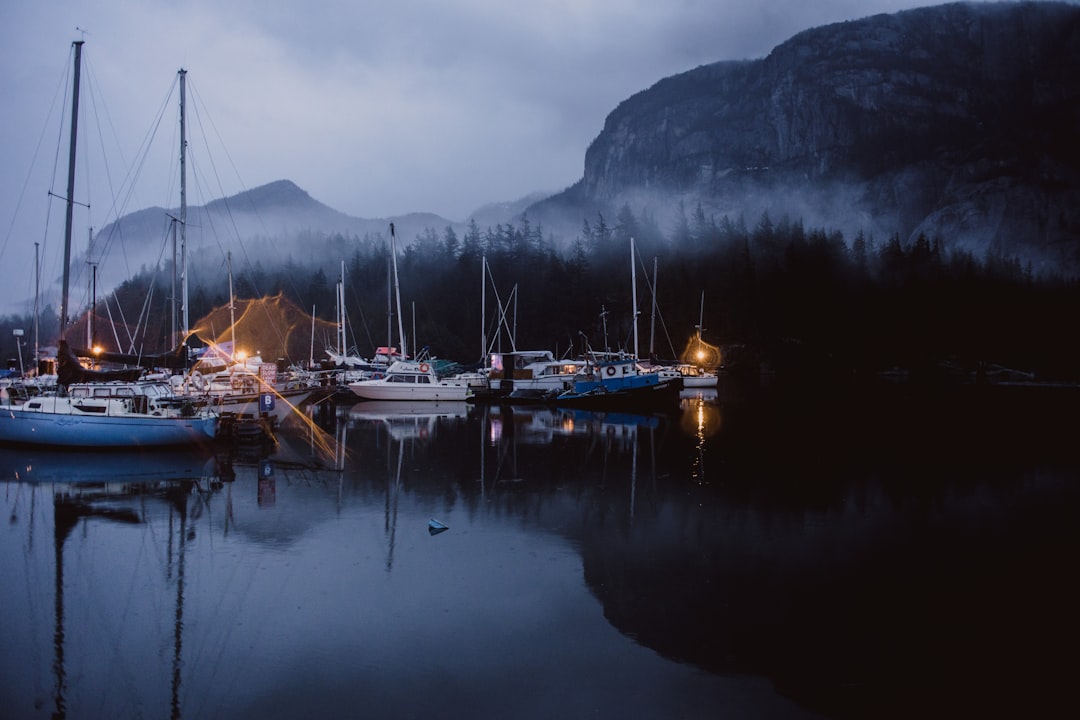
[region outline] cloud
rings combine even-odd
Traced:
[[[0,59],[8,70],[0,79],[0,138],[0,233],[0,263],[31,268],[35,239],[47,245],[46,280],[59,275],[59,239],[45,239],[47,188],[63,195],[67,150],[58,151],[70,44],[85,27],[88,89],[83,111],[104,127],[96,137],[89,121],[80,131],[81,152],[99,152],[81,165],[78,198],[92,207],[80,212],[78,237],[116,218],[105,212],[117,202],[128,212],[152,205],[177,205],[175,97],[169,95],[181,66],[189,71],[191,131],[206,134],[206,150],[193,145],[190,202],[204,202],[279,179],[291,179],[323,203],[352,215],[375,218],[422,210],[460,221],[485,203],[515,199],[538,190],[559,191],[582,177],[585,149],[601,130],[606,116],[620,101],[666,77],[713,61],[761,57],[791,35],[813,26],[926,4],[911,0],[764,0],[760,4],[722,0],[542,0],[525,4],[491,0],[401,0],[391,3],[321,0],[299,3],[282,0],[96,1],[57,0],[49,3],[9,3],[0,30]],[[0,294],[0,312],[25,309],[33,287],[31,279]],[[138,165],[139,146],[153,134],[155,153]],[[50,236],[63,228],[62,211],[48,220]],[[138,170],[139,185],[121,190],[123,179]]]

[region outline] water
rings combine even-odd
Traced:
[[[314,411],[315,426],[292,424],[279,434],[280,447],[217,453],[77,454],[9,449],[0,450],[0,493],[7,518],[0,541],[0,716],[13,718],[578,717],[690,718],[918,717],[1059,711],[1068,704],[1078,591],[1074,587],[1080,471],[1074,390],[876,387],[832,390],[724,383],[718,394],[689,395],[674,415],[642,416],[440,405],[437,416],[372,403]],[[432,533],[432,518],[450,529]]]

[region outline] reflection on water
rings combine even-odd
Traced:
[[[697,453],[691,466],[690,475],[691,480],[700,484],[706,482],[705,471],[705,452],[706,440],[716,434],[720,428],[720,412],[717,389],[706,389],[684,390],[681,396],[680,405],[682,411],[680,425],[685,434],[695,439]]]
[[[1072,614],[1078,597],[1069,572],[1077,549],[1078,462],[1068,398],[1016,394],[936,395],[894,390],[834,394],[786,388],[724,386],[687,394],[673,414],[594,413],[544,407],[359,405],[310,411],[315,423],[286,428],[275,446],[231,449],[208,457],[195,452],[76,454],[0,450],[1,492],[9,519],[0,543],[0,604],[9,620],[0,625],[0,704],[17,717],[247,717],[370,716],[540,717],[589,715],[647,717],[888,717],[1040,711],[1063,699],[1070,678],[1057,657],[1077,639]],[[431,533],[436,518],[449,529]]]

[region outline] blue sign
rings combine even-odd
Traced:
[[[260,396],[260,408],[261,412],[269,412],[274,410],[275,404],[275,398],[273,393],[262,393]]]

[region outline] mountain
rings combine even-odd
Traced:
[[[922,233],[952,249],[999,253],[1031,260],[1034,267],[1080,273],[1080,75],[1080,7],[1056,2],[956,3],[870,17],[807,30],[778,46],[764,59],[710,64],[668,78],[620,103],[607,117],[603,130],[586,151],[584,177],[571,188],[529,208],[530,217],[554,226],[562,215],[580,218],[594,212],[614,213],[623,205],[648,210],[662,222],[673,223],[681,201],[686,216],[699,204],[708,215],[742,217],[752,226],[763,212],[803,219],[807,225],[842,230],[850,240],[860,229],[882,241],[895,232],[910,241]]]
[[[352,217],[320,203],[291,181],[279,180],[229,197],[212,201],[203,206],[189,206],[187,217],[187,244],[192,255],[209,254],[219,258],[225,249],[256,255],[265,263],[289,258],[307,258],[310,253],[311,234],[352,237],[373,241],[388,237],[389,223],[394,222],[397,236],[407,242],[428,228],[440,230],[448,225],[460,230],[464,226],[431,213],[414,213],[390,218],[370,219]],[[100,253],[121,244],[127,267],[153,266],[165,247],[171,255],[171,218],[179,216],[179,210],[151,207],[124,216],[101,229],[95,237],[94,246]]]

